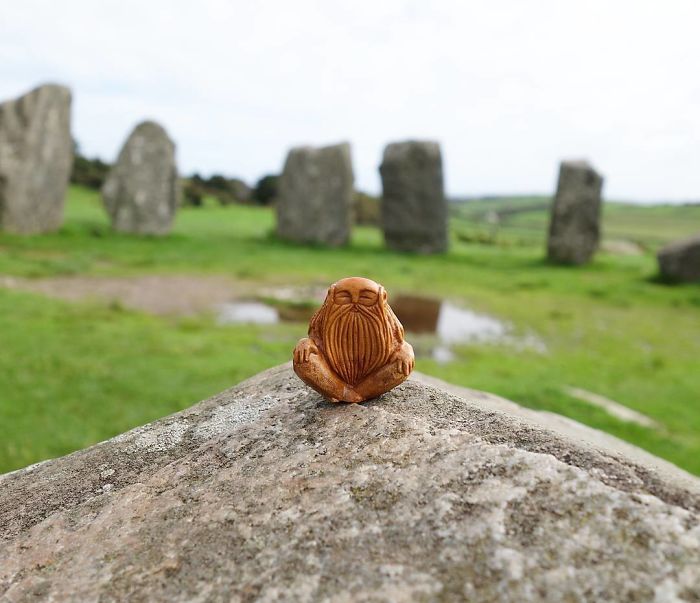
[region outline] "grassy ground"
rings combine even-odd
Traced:
[[[223,273],[247,281],[275,284],[327,283],[350,274],[368,275],[394,291],[419,291],[446,297],[511,322],[520,333],[535,332],[548,346],[546,355],[497,345],[471,345],[458,349],[455,361],[444,366],[422,358],[416,368],[456,383],[491,391],[531,407],[555,411],[627,439],[700,475],[700,286],[664,287],[653,280],[656,268],[653,255],[619,256],[600,254],[590,266],[574,269],[554,267],[542,262],[543,221],[533,212],[513,215],[499,230],[495,244],[478,244],[456,239],[464,229],[477,229],[462,214],[454,219],[454,243],[448,256],[424,257],[386,252],[376,229],[357,228],[349,249],[333,250],[284,244],[271,235],[275,216],[267,209],[236,206],[181,210],[173,235],[162,239],[121,236],[110,232],[95,192],[72,188],[65,227],[60,233],[37,237],[0,236],[0,274],[37,277],[56,274],[117,275],[152,273]],[[305,324],[219,327],[208,317],[182,319],[160,318],[105,305],[70,304],[0,288],[0,472],[71,451],[184,407],[262,369],[287,360],[295,340],[305,332]],[[606,211],[606,231],[614,225],[636,232],[636,240],[651,250],[666,240],[700,229],[700,213],[693,208],[612,208]],[[663,426],[655,430],[626,424],[562,392],[565,385],[578,386],[611,398],[652,417]],[[630,211],[630,221],[616,213]],[[520,235],[526,230],[537,234],[529,238]],[[540,221],[524,227],[525,218]]]
[[[549,219],[548,205],[551,199],[540,196],[523,196],[518,197],[471,201],[455,204],[452,211],[455,230],[467,238],[487,240],[494,238],[503,243],[530,245],[544,245]],[[653,251],[666,242],[693,234],[700,229],[700,204],[688,205],[665,205],[645,206],[626,203],[607,202],[603,207],[603,240],[624,240],[634,242],[646,249]],[[500,225],[496,227],[487,223],[487,215],[489,211],[503,212]]]

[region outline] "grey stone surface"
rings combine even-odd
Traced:
[[[179,202],[179,183],[175,158],[175,145],[161,125],[151,121],[146,121],[137,125],[126,141],[102,188],[102,194],[106,210],[111,218],[112,226],[117,232],[154,235],[163,235],[169,233]]]
[[[557,189],[551,212],[548,242],[548,257],[551,262],[579,265],[588,262],[594,254],[599,244],[600,234],[601,199],[603,179],[587,161],[563,161],[560,166]]]
[[[350,146],[347,142],[322,148],[298,147],[289,151],[279,183],[279,192],[276,205],[277,217],[277,233],[281,238],[298,243],[316,243],[331,246],[341,246],[347,243],[350,235],[351,207],[354,180]]]
[[[47,84],[39,87],[17,99],[0,104],[0,230],[23,234],[31,234],[55,231],[62,225],[64,201],[73,161],[73,145],[70,129],[71,94],[69,89],[59,85]]]
[[[670,243],[660,250],[657,257],[662,278],[669,281],[684,282],[700,282],[700,233],[688,238]]]
[[[447,203],[444,193],[442,159],[438,142],[422,141],[407,141],[386,145],[380,170],[382,184],[381,221],[387,246],[393,250],[423,253],[441,253],[448,249],[448,220]]]
[[[434,387],[477,404],[484,411],[490,410],[516,417],[521,421],[536,428],[545,428],[564,438],[581,452],[586,451],[595,456],[601,453],[621,457],[645,468],[665,482],[674,484],[678,488],[691,492],[696,498],[700,498],[700,479],[679,468],[673,464],[606,432],[592,428],[567,417],[548,411],[538,411],[521,406],[514,402],[490,393],[458,386],[424,374],[414,371],[412,378],[420,382]]]
[[[263,373],[189,409],[71,455],[0,477],[0,600],[99,601],[693,601],[700,597],[700,534],[698,480],[686,474],[683,480],[609,449],[583,443],[538,423],[539,415],[521,416],[509,412],[518,406],[485,393],[460,390],[466,399],[412,379],[375,401],[359,405],[331,405],[300,382],[286,364]]]

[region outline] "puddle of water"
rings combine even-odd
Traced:
[[[236,301],[219,305],[218,324],[231,324],[235,323],[258,324],[275,324],[279,322],[280,318],[278,311],[273,307],[258,301]]]
[[[491,341],[501,339],[507,334],[508,328],[506,324],[496,319],[486,315],[480,314],[468,309],[459,307],[449,302],[437,299],[415,296],[397,296],[392,302],[392,308],[403,325],[406,331],[415,334],[436,334],[443,344],[465,343],[477,341]]]
[[[437,334],[444,343],[455,343],[491,341],[499,340],[507,334],[508,328],[506,324],[494,318],[474,312],[468,309],[458,307],[448,302],[443,302],[437,327]]]
[[[39,279],[24,279],[0,275],[0,287],[30,291],[73,301],[95,298],[110,303],[118,302],[128,308],[160,315],[191,315],[214,309],[218,312],[218,323],[223,324],[239,323],[269,325],[281,322],[307,323],[324,299],[326,288],[317,284],[303,286],[271,287],[257,290],[257,299],[236,299],[235,284],[222,276],[194,277],[190,275],[151,275],[124,278],[58,277]],[[515,335],[512,326],[487,315],[477,313],[444,300],[414,295],[398,295],[390,299],[392,307],[406,329],[417,354],[434,358],[437,362],[448,362],[454,359],[454,347],[460,344],[493,342],[543,353],[547,351],[545,345],[535,334]]]
[[[441,364],[454,360],[453,346],[471,343],[501,343],[520,349],[530,349],[542,353],[547,351],[541,340],[532,334],[521,337],[515,337],[509,324],[487,315],[481,314],[439,299],[416,296],[400,295],[392,300],[392,308],[410,336],[418,337],[416,348],[418,354],[425,353]],[[219,324],[243,323],[272,324],[280,322],[308,322],[315,308],[281,303],[279,309],[259,301],[234,301],[220,306]],[[428,336],[428,340],[421,340],[421,336]]]
[[[543,342],[533,335],[522,337],[515,337],[509,324],[490,316],[478,313],[466,308],[459,307],[447,301],[416,296],[397,296],[392,303],[392,307],[407,331],[412,334],[435,334],[439,340],[437,345],[428,346],[429,354],[438,363],[446,363],[454,360],[455,355],[452,349],[455,345],[473,343],[501,343],[521,349],[531,349],[541,352],[546,351]]]
[[[418,334],[430,334],[439,333],[438,329],[440,322],[441,308],[443,304],[441,300],[432,298],[410,295],[400,295],[390,300],[391,307],[404,327],[406,331]]]

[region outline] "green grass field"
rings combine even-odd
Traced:
[[[542,210],[510,215],[493,236],[469,212],[479,211],[478,202],[454,207],[452,250],[445,256],[423,257],[386,251],[376,228],[356,228],[349,248],[338,250],[296,246],[280,242],[272,235],[274,216],[270,209],[242,206],[219,207],[211,203],[202,209],[181,209],[173,234],[165,238],[138,238],[111,233],[96,193],[75,187],[71,189],[64,227],[58,234],[30,237],[0,235],[0,275],[37,277],[68,274],[110,276],[159,273],[224,274],[248,283],[281,284],[326,284],[350,274],[365,275],[383,283],[392,292],[421,292],[441,296],[512,323],[518,333],[535,332],[548,346],[545,354],[490,343],[460,347],[453,362],[442,365],[420,358],[417,369],[455,383],[496,393],[530,407],[554,411],[615,434],[700,475],[700,285],[667,286],[656,283],[654,250],[665,241],[700,230],[700,207],[638,207],[609,204],[605,212],[605,236],[633,240],[648,250],[640,256],[598,255],[592,264],[579,268],[554,267],[542,261],[547,212]],[[187,406],[265,368],[288,360],[296,339],[305,333],[306,324],[218,326],[211,317],[162,318],[102,303],[69,303],[0,288],[0,473],[49,457],[64,454]],[[656,430],[625,423],[562,392],[565,385],[585,388],[646,414],[662,426]],[[483,229],[490,244],[470,242]]]
[[[469,238],[494,239],[503,243],[527,245],[545,244],[549,213],[545,206],[551,202],[549,198],[540,195],[470,201],[452,205],[452,215],[455,230]],[[626,203],[606,202],[603,208],[603,241],[623,240],[633,242],[648,250],[655,250],[666,242],[692,234],[700,230],[700,204],[688,205],[656,205],[648,206]],[[487,223],[486,215],[489,211],[505,212],[498,229]]]

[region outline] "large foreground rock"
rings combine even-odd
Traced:
[[[351,209],[354,177],[352,167],[350,144],[344,143],[321,148],[297,147],[289,151],[279,183],[279,191],[276,205],[277,215],[277,233],[281,238],[298,243],[316,243],[331,246],[341,246],[347,243],[350,235]]]
[[[55,231],[62,225],[64,201],[73,161],[73,145],[70,129],[71,92],[68,88],[57,85],[43,85],[15,100],[0,104],[0,230],[16,233],[31,234]]]
[[[658,254],[658,260],[660,272],[662,278],[669,281],[682,282],[700,282],[700,233],[688,238],[670,243],[660,250]]]
[[[561,162],[557,189],[551,213],[548,242],[548,257],[551,262],[577,265],[586,263],[591,259],[599,244],[600,232],[601,198],[603,179],[586,161],[565,161]]]
[[[700,537],[698,481],[662,461],[646,463],[644,454],[628,456],[618,451],[615,438],[603,435],[592,445],[579,438],[596,432],[482,393],[457,389],[466,399],[414,380],[365,405],[331,405],[302,384],[286,365],[263,373],[190,409],[72,455],[0,477],[0,600],[112,601],[696,601],[700,595]]]
[[[391,249],[424,253],[439,253],[448,249],[447,213],[447,203],[444,193],[442,159],[438,142],[422,141],[407,141],[386,145],[380,170],[382,185],[381,219],[386,244]]]
[[[111,219],[114,230],[126,233],[158,235],[166,234],[170,231],[179,200],[179,184],[175,156],[175,145],[161,125],[151,121],[139,123],[130,135],[119,154],[117,161],[110,172],[102,189],[104,204]]]

